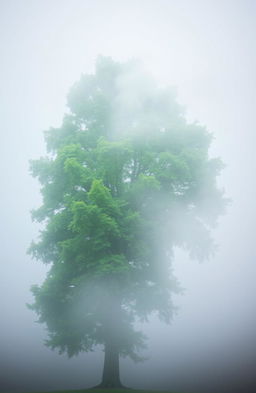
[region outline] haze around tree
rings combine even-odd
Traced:
[[[150,75],[145,73],[139,62],[134,60],[124,63],[118,63],[107,57],[99,57],[96,63],[95,74],[82,75],[69,92],[67,102],[67,111],[59,128],[52,128],[45,132],[48,155],[31,163],[31,173],[41,183],[42,206],[32,212],[32,218],[43,226],[39,238],[31,244],[29,251],[33,257],[50,266],[47,277],[41,286],[33,286],[34,303],[29,307],[38,314],[39,322],[46,324],[48,333],[47,346],[73,356],[84,351],[91,351],[99,345],[103,349],[105,358],[101,387],[120,387],[119,357],[129,357],[136,361],[143,360],[144,333],[136,329],[136,321],[147,321],[150,315],[155,314],[166,323],[170,323],[175,312],[172,295],[180,291],[180,286],[173,273],[172,264],[175,247],[187,250],[190,256],[199,260],[207,259],[216,249],[210,231],[217,223],[218,217],[224,213],[226,201],[221,190],[217,187],[217,177],[224,166],[219,158],[210,158],[209,152],[212,136],[206,128],[197,123],[189,124],[172,88],[159,86]]]

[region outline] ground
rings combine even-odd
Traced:
[[[52,393],[113,393],[129,393],[127,392],[134,393],[177,393],[179,392],[162,391],[144,390],[124,389],[107,388],[103,389],[99,389],[91,388],[93,389],[75,390],[69,390],[61,391],[49,392]],[[41,392],[39,393],[43,393],[45,392]]]

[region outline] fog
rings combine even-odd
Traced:
[[[3,392],[36,391],[86,388],[98,383],[102,373],[103,356],[100,350],[71,359],[45,348],[43,342],[47,335],[43,326],[35,323],[37,316],[25,307],[32,299],[30,285],[43,282],[47,268],[26,254],[28,246],[39,230],[39,226],[31,222],[30,210],[39,206],[41,201],[39,183],[29,175],[29,159],[36,159],[45,154],[43,131],[62,122],[68,90],[83,73],[93,73],[95,60],[100,53],[122,62],[137,57],[160,84],[174,86],[179,103],[184,106],[187,119],[205,125],[215,136],[211,149],[211,156],[220,156],[226,165],[219,179],[219,185],[232,202],[213,233],[218,249],[214,257],[202,263],[190,260],[184,252],[175,250],[174,273],[185,290],[183,295],[177,294],[174,300],[179,309],[171,325],[164,325],[154,318],[142,327],[148,336],[148,348],[144,354],[150,358],[142,364],[134,364],[128,360],[121,360],[121,376],[123,383],[135,388],[170,390],[184,392],[237,392],[252,391],[256,357],[255,330],[255,223],[256,169],[254,116],[255,108],[255,29],[256,5],[254,1],[147,0],[134,1],[100,0],[2,1],[0,7],[1,87],[0,91],[1,145],[1,262],[0,266],[1,282],[0,290],[1,318],[1,388]]]

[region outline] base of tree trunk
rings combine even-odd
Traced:
[[[121,389],[132,390],[132,389],[125,386],[121,384],[121,383],[117,385],[100,383],[100,384],[93,387],[92,389]]]

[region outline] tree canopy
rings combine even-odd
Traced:
[[[47,345],[71,356],[83,351],[92,351],[95,345],[102,344],[105,349],[104,386],[118,385],[118,360],[119,355],[139,360],[138,350],[144,347],[144,333],[135,330],[134,323],[137,319],[146,320],[151,313],[157,313],[160,318],[169,323],[173,314],[172,293],[179,290],[179,286],[172,272],[172,262],[174,246],[188,250],[192,258],[206,259],[214,249],[210,231],[223,211],[225,203],[222,191],[217,188],[216,179],[222,167],[221,160],[209,158],[209,147],[213,136],[204,127],[196,123],[191,124],[186,121],[182,107],[178,104],[172,89],[159,87],[152,78],[144,73],[137,62],[118,63],[109,58],[99,57],[94,74],[84,76],[71,88],[67,102],[68,110],[59,128],[52,128],[45,133],[48,155],[31,163],[32,174],[40,180],[43,205],[32,213],[33,219],[43,224],[39,239],[31,245],[29,252],[36,258],[50,265],[46,279],[41,286],[33,286],[34,304],[30,306],[39,316],[39,321],[47,324],[48,336]]]

